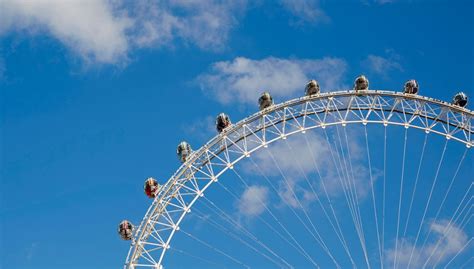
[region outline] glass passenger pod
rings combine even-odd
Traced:
[[[317,81],[315,80],[311,80],[306,84],[305,89],[305,95],[308,96],[321,93],[320,92],[320,87]]]
[[[369,90],[369,80],[363,75],[359,75],[361,76],[357,77],[354,83],[354,89],[356,92],[359,91],[364,91]]]
[[[419,86],[417,81],[413,79],[407,81],[404,86],[404,93],[409,94],[417,94],[419,90]]]
[[[123,240],[131,240],[133,236],[133,231],[134,227],[133,227],[132,223],[127,220],[123,220],[119,225],[118,228],[118,232],[120,236]]]
[[[216,121],[216,128],[219,133],[220,133],[226,128],[230,126],[231,124],[230,118],[226,114],[222,113],[221,113],[217,116]]]
[[[462,107],[465,107],[467,105],[468,101],[468,96],[463,92],[459,92],[453,97],[452,104]]]
[[[273,103],[273,99],[272,97],[268,92],[264,92],[260,97],[258,100],[259,105],[259,109],[262,110],[271,106],[275,103]]]
[[[186,162],[187,158],[188,158],[192,151],[191,146],[186,142],[184,141],[180,143],[177,148],[177,154],[178,158],[182,163]]]
[[[159,189],[160,185],[158,183],[154,178],[150,177],[151,178],[146,179],[144,185],[144,191],[148,198],[155,198]]]

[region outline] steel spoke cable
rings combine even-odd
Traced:
[[[336,162],[336,158],[334,153],[330,142],[329,141],[329,137],[324,128],[323,130],[324,135],[325,133],[326,142],[327,146],[328,146],[332,161],[338,175],[338,178],[342,188],[344,194],[345,200],[352,218],[352,222],[356,231],[363,252],[365,253],[364,242],[363,244],[360,228],[359,222],[356,215],[355,205],[352,201],[352,196],[348,194],[348,188],[344,182],[343,177]],[[339,161],[340,165],[342,164]],[[367,264],[367,259],[366,262]]]
[[[332,156],[337,156],[332,158],[335,166],[338,171],[340,166],[341,171],[340,176],[340,182],[345,194],[347,192],[348,205],[350,205],[351,212],[354,219],[354,226],[355,224],[357,234],[361,239],[361,232],[360,217],[356,208],[355,197],[353,190],[352,190],[349,178],[349,174],[346,166],[346,174],[344,174],[344,170],[339,152],[336,145],[336,141],[334,139],[335,150],[332,149],[331,144],[329,141],[329,137],[325,131],[326,140],[330,150]],[[337,151],[337,154],[333,154],[333,151]],[[336,164],[336,159],[339,163],[339,166]]]
[[[472,201],[473,197],[474,196],[471,196],[467,203],[464,206],[459,213],[459,214],[460,215],[456,216],[459,210],[464,203],[464,201],[467,197],[467,196],[470,192],[471,189],[473,185],[473,183],[471,183],[470,187],[469,187],[455,211],[448,223],[454,223],[457,221],[464,211],[464,210],[467,206]],[[443,232],[443,234],[447,234],[451,229],[451,227],[446,227]],[[437,245],[441,242],[439,241],[445,238],[443,237],[444,238],[439,238],[437,243],[435,244]],[[472,208],[472,203],[471,206]]]
[[[405,170],[406,154],[407,142],[407,138],[408,128],[405,128],[404,143],[403,151],[402,164],[401,176],[400,185],[399,199],[398,203],[397,220],[397,224],[395,246],[395,256],[393,266],[395,268],[397,268],[398,246],[398,242],[400,223],[400,218],[402,201],[403,193],[403,187]]]
[[[312,260],[311,256],[305,251],[294,237],[288,230],[275,215],[262,200],[258,197],[260,203],[264,206],[267,211],[272,217],[280,226],[290,237],[297,244],[299,248],[289,242],[287,238],[282,235],[278,232],[261,217],[257,216],[262,222],[266,223],[268,227],[269,227],[283,239],[299,252],[314,265],[319,268],[319,265]],[[233,171],[244,185],[249,189],[249,185],[235,169],[233,169]],[[272,187],[276,193],[278,193],[276,189],[275,189],[272,184]],[[235,199],[239,199],[239,198],[234,195]],[[270,182],[267,183],[271,184]]]
[[[290,191],[298,205],[302,210],[308,221],[313,228],[313,229],[316,233],[317,237],[314,235],[303,221],[302,222],[307,230],[312,234],[314,238],[322,248],[335,264],[338,268],[340,268],[339,264],[337,262],[331,252],[328,248],[324,242],[324,241],[311,220],[305,209],[299,200],[291,185],[282,170],[278,163],[274,157],[270,150],[266,149],[274,163],[282,177],[289,191]],[[297,217],[300,218],[296,212],[294,212]],[[291,204],[290,207],[291,209]]]
[[[341,167],[343,162],[346,173],[347,184],[351,195],[359,225],[359,229],[363,244],[362,245],[364,256],[366,260],[367,266],[370,268],[367,252],[366,242],[365,237],[365,232],[363,228],[363,224],[361,214],[359,202],[359,196],[357,192],[357,187],[355,181],[355,176],[351,157],[348,162],[343,148],[342,141],[340,134],[338,126],[336,126],[336,130],[338,141],[334,138],[334,143],[339,146],[341,152],[340,156],[338,153],[339,160],[342,158]],[[349,153],[349,148],[350,148],[347,137],[347,132],[345,132],[346,136],[346,147]],[[347,164],[347,163],[349,163],[349,168]]]
[[[264,174],[263,175],[261,167],[250,158],[250,160],[264,178],[267,182],[272,188],[279,196],[293,213],[306,229],[308,229],[304,223],[296,212],[287,201],[283,199],[283,198],[279,193],[275,186],[271,183],[270,179]],[[288,234],[299,248],[305,253],[308,258],[315,266],[319,268],[319,266],[311,257],[295,238],[284,225],[284,224],[279,221],[273,214],[274,213],[270,213],[273,217],[280,225],[284,231]]]
[[[326,139],[327,144],[332,157],[333,163],[337,170],[340,183],[345,195],[348,207],[350,211],[356,231],[360,239],[361,234],[360,227],[360,219],[357,213],[356,207],[352,190],[349,181],[348,176],[344,174],[344,170],[342,167],[342,163],[340,159],[339,152],[336,148],[334,151],[329,141],[329,137],[325,131],[324,131]],[[333,151],[338,152],[337,157],[338,158],[334,157]],[[336,162],[336,158],[339,162],[339,167]],[[342,171],[339,173],[339,169]]]
[[[250,269],[251,267],[235,258],[228,254],[215,247],[191,234],[183,230],[180,231],[196,241],[207,247],[228,258],[236,263],[241,265],[246,268]]]
[[[454,225],[463,214],[464,210],[468,204],[468,202],[466,205],[461,211],[454,221],[451,220],[445,228],[443,232],[443,234],[437,241],[435,246],[432,251],[431,255],[429,257],[426,261],[424,267],[434,254],[435,252],[438,248],[441,243],[446,237],[454,226]],[[469,215],[473,206],[472,204],[469,209],[466,213],[466,214],[458,225],[460,230],[463,230],[464,226],[469,222],[472,215],[473,214]],[[467,216],[470,216],[467,222],[464,224],[464,222]],[[441,258],[442,256],[443,255],[439,255],[437,264]],[[472,196],[469,201],[469,203],[472,199]]]
[[[254,251],[261,256],[280,267],[281,267],[281,264],[280,264],[273,259],[269,257],[269,256],[257,249],[253,246],[241,238],[237,235],[236,235],[226,228],[212,219],[208,219],[200,215],[202,215],[203,214],[196,210],[194,211],[200,213],[195,215],[200,219],[204,221],[206,221],[214,227],[231,238],[243,244]]]
[[[446,196],[444,196],[439,208],[438,209],[436,214],[435,221],[439,216],[440,212],[450,192],[456,178],[464,161],[468,151],[467,147],[461,159],[458,164],[457,168],[450,182],[450,184],[445,195]]]
[[[458,164],[457,168],[454,174],[454,175],[450,181],[450,185],[449,186],[438,209],[433,222],[436,222],[438,218],[445,201],[446,201],[448,195],[451,189],[455,179],[462,165],[464,159],[468,150],[467,147],[461,159]],[[431,230],[429,230],[428,233],[428,235],[426,236],[422,245],[422,249],[424,247],[430,234],[431,234]]]
[[[464,216],[459,225],[461,230],[464,229],[467,224],[470,223],[473,216],[472,211],[471,213],[471,208],[472,210],[473,206],[472,204],[467,214]],[[468,215],[469,213],[470,215]],[[467,217],[469,216],[469,218]]]
[[[417,236],[416,234],[415,242],[412,249],[407,267],[409,267],[411,263],[416,245],[418,241],[421,230],[422,225],[423,225],[426,214],[431,201],[432,195],[434,190],[441,166],[442,165],[446,150],[447,146],[449,140],[446,140],[441,156],[436,172],[434,180],[432,184],[427,203],[426,203],[423,214],[422,218],[418,227]]]
[[[387,157],[387,128],[384,124],[384,140],[383,161],[383,191],[382,196],[383,194],[382,214],[382,259],[383,261],[385,257],[384,253],[385,245],[385,218],[386,198],[386,177]]]
[[[346,157],[343,150],[342,141],[338,128],[336,128],[337,133],[339,140],[342,154],[348,177],[352,180],[348,180],[349,184],[353,190],[355,203],[359,218],[359,222],[361,233],[362,239],[361,239],[363,243],[362,246],[363,251],[365,260],[368,268],[370,268],[370,263],[368,257],[365,236],[361,215],[356,183],[355,180],[355,175],[353,167],[352,159],[353,159],[350,149],[349,141],[346,129],[343,127],[344,133],[345,143],[348,155],[350,171],[350,177],[349,172],[347,166]],[[369,169],[371,172],[371,165],[369,161]]]
[[[353,203],[356,210],[356,215],[358,218],[360,228],[362,232],[363,232],[363,227],[360,213],[360,209],[358,201],[358,196],[354,179],[354,174],[352,169],[351,172],[351,176],[349,172],[349,167],[348,167],[344,150],[343,151],[342,140],[339,131],[339,127],[337,126],[335,127],[338,139],[339,140],[334,139],[334,143],[336,148],[338,160],[340,161],[341,167],[342,170],[345,171],[345,177],[347,181],[347,185],[352,198]],[[340,149],[340,155],[338,150],[337,149],[338,145]],[[364,235],[363,233],[361,234]]]
[[[345,171],[345,178],[347,186],[353,206],[356,218],[358,222],[360,232],[362,236],[364,243],[365,247],[365,236],[364,232],[360,213],[360,209],[358,201],[358,197],[355,183],[353,170],[351,170],[352,174],[352,178],[349,173],[349,170],[344,152],[342,144],[342,140],[340,136],[338,126],[335,127],[337,133],[338,141],[334,138],[333,140],[335,145],[336,150],[338,154],[336,155],[341,167],[342,172],[343,176]],[[340,155],[339,152],[338,145],[340,149]]]
[[[428,133],[425,133],[425,136],[421,154],[417,170],[416,178],[415,179],[414,188],[411,196],[409,208],[407,216],[407,221],[406,219],[403,235],[404,238],[406,235],[412,210],[413,203],[417,188],[417,186],[421,169],[425,153],[425,151],[427,143]]]
[[[373,179],[372,173],[372,169],[370,151],[369,147],[367,129],[365,125],[364,129],[365,133],[366,147],[367,155],[369,170],[370,182],[372,198],[373,203],[374,217],[376,226],[376,230],[378,247],[380,263],[380,267],[383,268],[383,263],[381,249],[380,235],[379,231],[379,227],[375,197],[373,185],[375,183]]]
[[[358,219],[357,219],[354,207],[355,207],[352,202],[352,196],[348,194],[348,189],[349,189],[346,184],[346,180],[342,178],[344,177],[344,176],[342,169],[337,165],[335,154],[330,142],[329,141],[329,137],[326,132],[323,128],[323,132],[325,135],[326,140],[325,141],[328,147],[334,167],[335,167],[339,181],[341,185],[344,195],[345,196],[347,205],[353,221],[353,223],[357,233],[359,234],[359,232]],[[340,160],[338,164],[342,166]]]
[[[262,247],[274,256],[279,259],[289,267],[292,268],[292,266],[287,263],[284,259],[277,254],[264,243],[259,240],[254,234],[244,227],[239,223],[234,220],[223,210],[210,200],[204,196],[204,200],[211,204],[214,208],[221,212],[222,216],[223,216],[233,225],[239,228],[247,234],[247,236],[253,240]],[[208,208],[212,210],[209,206]],[[205,203],[202,204],[206,205]]]
[[[261,216],[257,215],[256,217],[261,221],[281,238],[298,251],[302,251],[296,247],[293,243],[289,242],[287,238],[285,237],[271,225],[262,218]],[[219,181],[218,184],[232,196],[237,200],[240,198],[238,197],[222,184]],[[272,217],[274,217],[276,222],[281,224],[281,223],[274,215],[271,211],[266,205],[262,203],[262,204]],[[302,256],[306,257],[305,255]]]
[[[471,262],[474,258],[474,257],[471,256],[465,263],[461,265],[460,269],[462,269]]]
[[[451,263],[451,261],[452,263],[463,250],[464,252],[464,250],[471,242],[473,238],[471,237],[467,243],[462,247],[450,261],[446,264],[444,268],[448,268],[448,267]]]
[[[348,160],[350,171],[350,175],[349,177],[349,172],[347,172],[349,180],[350,178],[351,180],[349,182],[349,186],[353,187],[353,189],[354,197],[359,219],[361,230],[363,231],[363,225],[360,211],[359,200],[358,198],[359,196],[357,192],[357,188],[355,180],[355,175],[352,161],[352,157],[350,151],[349,139],[348,138],[347,132],[344,127],[345,143],[349,157],[349,162]],[[341,144],[341,150],[344,154],[344,152],[342,149],[342,143],[341,139],[339,135],[339,130],[338,132],[339,140]],[[364,239],[365,241],[365,234],[363,233]],[[345,161],[345,157],[343,154],[344,159]]]
[[[277,258],[281,260],[282,260],[284,264],[286,261],[280,257],[265,244],[258,239],[254,234],[249,231],[239,223],[233,219],[214,203],[208,199],[206,199],[208,203],[209,203],[214,207],[209,206],[204,203],[203,204],[210,209],[214,211],[213,212],[231,225],[236,227],[241,230],[241,232],[251,240],[254,241],[264,249]],[[288,264],[287,266],[291,268],[292,268],[292,266]]]
[[[315,227],[312,221],[304,207],[301,203],[288,180],[280,166],[276,160],[272,152],[267,148],[267,151],[269,154],[278,171],[291,194],[295,199],[296,202],[303,212],[303,213],[310,224],[312,226],[313,230],[316,234],[316,235],[313,233],[303,221],[302,222],[309,233],[313,235],[314,238],[322,248],[335,264],[338,267],[340,267],[329,249],[326,245],[324,241],[319,233]],[[300,218],[299,215],[294,212],[297,217]],[[293,210],[291,206],[290,204],[290,208]],[[284,200],[285,200],[283,196],[282,198]]]
[[[337,232],[335,227],[333,223],[321,201],[318,195],[310,181],[303,169],[299,161],[297,166],[298,166],[300,173],[304,178],[306,182],[309,186],[311,190],[323,211],[326,217],[329,221],[334,232],[339,240],[339,241],[345,250],[347,251],[344,242],[341,238]],[[295,153],[293,149],[285,139],[286,144],[290,150],[290,151],[294,158],[296,158]]]
[[[337,228],[337,232],[331,219],[328,215],[322,204],[322,203],[318,196],[317,197],[319,203],[328,219],[336,234],[339,238],[341,241],[345,251],[348,256],[350,260],[352,265],[355,267],[355,263],[351,255],[342,231],[337,217],[334,210],[331,199],[330,199],[326,189],[322,175],[315,159],[314,154],[312,150],[312,148],[308,140],[307,136],[304,136],[306,143],[307,146],[310,152],[311,158],[316,169],[318,175],[320,179],[321,184],[332,213],[332,215],[336,223]]]
[[[187,256],[191,257],[198,260],[202,261],[211,265],[214,265],[218,267],[219,268],[225,268],[225,266],[221,264],[216,263],[211,261],[207,258],[205,259],[201,257],[197,256],[183,250],[175,248],[176,247],[171,247],[170,250],[184,255]]]

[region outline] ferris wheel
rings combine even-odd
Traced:
[[[471,222],[473,203],[472,147],[474,143],[473,111],[466,109],[467,96],[459,91],[450,103],[418,95],[419,86],[415,80],[407,80],[401,92],[370,90],[368,78],[361,76],[355,79],[353,90],[321,93],[317,80],[312,80],[305,86],[305,96],[276,105],[268,92],[263,93],[258,101],[260,111],[233,124],[228,115],[221,113],[216,120],[217,135],[195,152],[187,142],[181,142],[177,149],[178,160],[183,164],[162,186],[153,178],[146,179],[144,187],[145,194],[153,200],[140,224],[136,226],[126,219],[119,224],[119,235],[132,242],[123,268],[252,268],[470,268],[474,265],[472,239],[474,233]]]

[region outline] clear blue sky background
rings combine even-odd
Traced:
[[[474,5],[472,1],[306,1],[306,9],[318,12],[307,14],[289,4],[262,1],[225,9],[231,21],[216,21],[228,25],[215,31],[223,39],[201,44],[199,39],[214,38],[212,30],[191,37],[172,28],[170,38],[142,45],[130,41],[134,27],[123,32],[129,45],[117,54],[104,60],[97,56],[102,50],[87,47],[89,37],[74,38],[56,33],[51,22],[38,15],[36,23],[19,23],[37,15],[21,13],[21,8],[6,8],[13,2],[1,0],[0,5],[0,117],[1,121],[0,198],[0,269],[119,268],[127,255],[128,244],[118,239],[115,226],[125,217],[139,223],[150,202],[143,194],[142,185],[145,177],[152,176],[164,182],[179,166],[175,153],[175,146],[184,138],[197,148],[215,135],[209,119],[224,110],[236,121],[257,110],[256,104],[247,102],[245,98],[227,103],[215,95],[215,88],[226,91],[227,86],[238,92],[241,88],[232,88],[231,81],[211,67],[217,62],[232,63],[237,56],[261,62],[270,57],[291,61],[336,58],[345,63],[339,81],[333,85],[349,86],[358,74],[368,74],[372,88],[400,90],[406,79],[416,78],[420,82],[422,94],[448,101],[456,91],[463,90],[469,95],[474,87],[473,47]],[[305,80],[289,79],[297,90],[281,90],[279,102],[302,94]],[[184,21],[195,14],[175,8],[172,14]],[[217,73],[222,84],[210,86],[203,77]],[[133,18],[133,6],[127,3],[115,9],[130,11],[129,17]],[[15,13],[14,22],[2,18]],[[318,77],[310,71],[303,71],[310,77]],[[472,167],[472,156],[465,167]]]

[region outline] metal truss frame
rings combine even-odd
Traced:
[[[135,231],[134,235],[124,267],[129,269],[140,268],[162,268],[163,260],[174,234],[179,230],[179,225],[194,204],[204,193],[211,184],[218,181],[220,176],[242,159],[248,157],[254,152],[276,141],[297,133],[304,133],[308,130],[336,125],[359,124],[372,124],[395,125],[418,129],[444,136],[464,144],[468,147],[474,146],[473,136],[474,131],[472,122],[474,115],[472,111],[438,100],[426,97],[387,91],[349,91],[331,92],[294,99],[268,108],[252,115],[229,127],[190,155],[188,159],[162,187],[146,213],[141,223]]]

